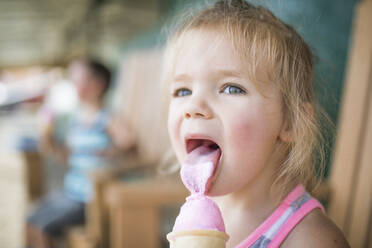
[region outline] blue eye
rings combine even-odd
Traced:
[[[223,88],[223,93],[228,94],[244,94],[245,92],[244,90],[236,86],[230,85],[228,85]]]
[[[182,89],[177,89],[173,94],[174,97],[182,97],[186,96],[191,95],[191,91],[185,88],[180,88]]]

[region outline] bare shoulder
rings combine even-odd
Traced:
[[[345,248],[350,247],[345,238],[343,234],[337,226],[326,216],[318,209],[316,209],[307,215],[291,232],[283,243],[281,247],[285,248],[298,247],[316,247],[321,248],[325,247],[330,248]]]

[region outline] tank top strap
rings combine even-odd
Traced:
[[[324,208],[316,199],[312,198],[310,194],[307,193],[302,185],[297,185],[286,197],[276,210],[246,239],[235,248],[275,248],[280,246],[280,245],[288,235],[293,228],[309,213],[316,208],[320,208],[324,213]]]
[[[312,198],[313,199],[310,199],[299,208],[289,219],[285,224],[283,224],[281,228],[272,240],[269,245],[268,248],[275,248],[280,246],[285,239],[297,224],[313,210],[317,208],[320,208],[323,213],[325,212],[323,207],[316,199]]]

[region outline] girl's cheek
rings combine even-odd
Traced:
[[[182,114],[183,112],[182,107],[177,104],[171,104],[169,109],[168,116],[168,129],[170,133],[175,134],[179,134],[181,127]]]
[[[251,130],[250,126],[251,126],[249,122],[245,121],[247,122],[241,122],[236,124],[234,128],[234,130],[236,130],[233,135],[234,139],[234,145],[235,143],[237,147],[242,148],[243,148],[243,150],[246,145],[247,141],[252,140],[254,134],[253,133]]]
[[[172,144],[174,147],[175,143],[174,145],[175,139],[175,131],[174,122],[171,121],[173,120],[169,120],[168,123],[168,132],[171,142],[172,140]]]
[[[178,124],[177,120],[175,116],[170,114],[168,117],[168,132],[173,149],[178,153],[180,140],[180,128]]]
[[[177,111],[175,111],[172,109],[174,108],[170,109],[168,116],[168,129],[170,134],[176,133],[175,132],[177,128]]]
[[[174,126],[174,110],[172,109],[175,109],[171,106],[170,105],[168,112],[168,118],[167,125],[169,134],[171,134],[173,130]]]
[[[244,114],[238,114],[231,118],[231,130],[235,133],[241,135],[243,135],[250,130],[253,122],[252,117],[250,117]]]
[[[256,139],[260,132],[261,134],[261,130],[262,123],[256,123],[252,116],[242,115],[238,115],[231,124],[229,137],[231,137],[230,141],[233,149],[239,150],[243,150],[251,148],[254,143],[260,141]]]

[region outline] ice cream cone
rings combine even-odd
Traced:
[[[215,169],[221,154],[221,150],[210,147],[210,143],[207,141],[189,153],[187,158],[181,169],[181,177],[184,184],[189,190],[191,194],[182,206],[174,224],[172,232],[166,236],[170,244],[170,248],[225,248],[229,237],[226,233],[225,227],[221,212],[217,204],[210,198],[206,194]]]
[[[174,231],[168,234],[167,238],[170,243],[170,248],[225,248],[227,241],[229,237],[226,233],[220,231],[214,230],[182,230],[178,231]]]

